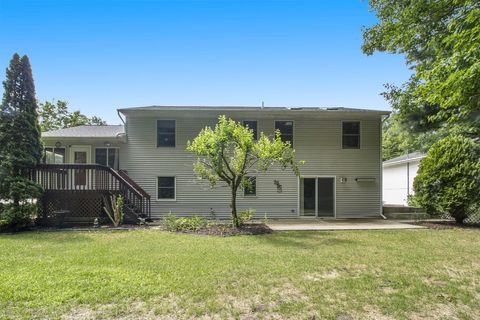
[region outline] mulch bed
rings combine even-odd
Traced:
[[[274,232],[269,227],[264,224],[257,223],[253,224],[247,224],[239,228],[236,228],[230,225],[224,224],[213,224],[201,229],[197,230],[189,230],[179,231],[179,233],[183,233],[203,235],[227,236],[244,235],[255,235],[268,234]]]
[[[423,226],[432,229],[480,229],[480,223],[472,224],[458,224],[454,221],[420,221],[413,223],[414,224]]]

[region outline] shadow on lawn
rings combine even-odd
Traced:
[[[355,243],[355,241],[348,239],[333,237],[332,233],[324,232],[320,233],[306,232],[285,233],[284,232],[280,233],[275,233],[271,235],[267,236],[263,236],[258,238],[260,242],[267,242],[275,246],[284,247],[296,247],[301,248],[308,249],[321,246],[331,246],[340,245],[351,244]]]
[[[72,243],[91,242],[95,240],[87,235],[89,234],[84,234],[76,232],[63,232],[60,230],[43,231],[29,230],[24,230],[24,231],[13,233],[0,233],[0,239],[1,237],[24,241],[37,243],[41,242],[46,243]]]

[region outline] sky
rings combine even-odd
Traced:
[[[380,94],[385,83],[400,84],[407,80],[411,72],[405,64],[403,56],[380,53],[368,57],[361,52],[362,26],[371,26],[377,22],[374,13],[368,11],[368,2],[360,0],[325,1],[321,0],[220,1],[105,0],[101,1],[81,0],[0,0],[0,80],[4,81],[6,68],[14,52],[28,55],[31,61],[38,101],[57,99],[68,101],[71,109],[78,109],[89,116],[98,115],[111,124],[120,123],[115,109],[122,107],[157,105],[213,105],[260,106],[264,100],[265,106],[301,106],[330,107],[337,106],[389,110],[389,105]]]

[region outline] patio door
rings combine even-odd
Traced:
[[[91,152],[90,146],[72,146],[70,149],[70,162],[74,164],[85,164],[90,163],[91,155],[90,150]],[[84,169],[74,169],[74,186],[85,186],[87,183],[87,171]]]
[[[335,177],[305,177],[300,179],[300,195],[299,199],[300,203],[300,216],[325,217],[335,217]]]

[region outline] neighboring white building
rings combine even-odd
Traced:
[[[383,203],[389,205],[407,205],[408,196],[414,194],[413,187],[413,182],[418,170],[420,160],[424,158],[425,154],[415,152],[388,160],[383,162]]]

